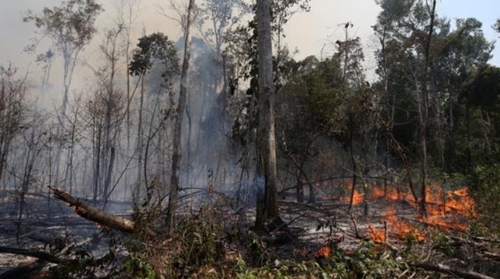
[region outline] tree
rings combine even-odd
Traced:
[[[477,166],[488,165],[496,161],[500,153],[497,125],[500,119],[498,114],[500,86],[500,68],[489,65],[483,65],[478,69],[476,73],[465,85],[463,89],[463,102],[465,102],[467,115],[465,130],[461,130],[467,135],[467,143],[465,147],[469,158],[468,168],[474,170]]]
[[[126,92],[127,100],[126,117],[127,145],[127,154],[130,150],[131,125],[130,116],[130,103],[132,90],[131,89],[131,84],[128,66],[130,62],[130,54],[131,41],[130,43],[131,35],[133,30],[133,26],[137,18],[137,14],[139,9],[139,0],[120,0],[117,7],[118,13],[118,21],[119,27],[123,28],[125,32],[121,32],[124,40],[124,48],[125,60],[127,67],[125,68],[126,74]],[[128,178],[128,173],[126,176],[126,181]]]
[[[145,89],[145,82],[146,74],[150,72],[153,67],[154,63],[159,61],[162,66],[165,67],[162,77],[164,78],[164,86],[168,86],[171,82],[170,79],[178,74],[179,63],[177,55],[177,50],[174,43],[161,33],[154,33],[150,35],[139,38],[138,48],[134,51],[133,58],[129,66],[129,73],[134,76],[139,76],[139,80],[141,84],[141,93],[139,107],[138,126],[136,148],[136,153],[138,156],[138,171],[137,184],[135,190],[135,198],[138,199],[141,195],[142,169],[143,143],[142,139],[143,137],[143,113]]]
[[[6,169],[9,156],[11,149],[11,145],[15,137],[22,132],[22,128],[26,116],[27,106],[25,98],[28,88],[26,82],[27,81],[26,77],[20,78],[17,77],[17,69],[12,65],[5,67],[0,65],[0,182],[4,177],[4,172]]]
[[[67,106],[71,83],[73,78],[73,74],[77,64],[78,58],[82,51],[90,42],[96,32],[94,25],[97,17],[102,10],[101,6],[93,0],[69,0],[60,7],[44,8],[41,14],[35,14],[31,11],[28,11],[28,15],[22,19],[25,22],[34,22],[35,26],[42,32],[41,36],[51,39],[55,49],[63,56],[63,92],[62,105],[58,121],[63,124]],[[56,180],[59,174],[61,149],[60,145],[56,158]],[[28,48],[34,50],[36,43]],[[61,131],[58,127],[58,136]]]
[[[383,114],[386,128],[386,146],[395,148],[387,149],[386,159],[391,154],[400,154],[401,160],[407,170],[408,180],[413,192],[410,167],[418,162],[420,171],[419,195],[413,194],[419,200],[422,213],[425,214],[425,206],[427,182],[432,179],[427,170],[433,167],[444,170],[450,173],[470,168],[472,160],[471,152],[477,131],[472,130],[476,111],[472,104],[463,97],[470,93],[463,92],[467,84],[476,73],[491,57],[492,44],[485,39],[481,29],[481,23],[474,18],[456,19],[456,27],[453,31],[449,20],[439,17],[436,13],[436,1],[425,1],[421,0],[409,1],[382,0],[378,2],[383,9],[374,28],[381,44],[381,49],[377,51],[378,65],[377,71],[382,79],[378,88],[382,88]],[[484,128],[480,134],[485,134],[488,129]],[[411,163],[410,157],[419,158]]]
[[[406,1],[380,0],[379,4],[383,9],[378,18],[378,23],[375,27],[384,48],[384,52],[378,52],[381,56],[379,64],[382,68],[378,73],[383,73],[386,80],[386,93],[387,103],[397,107],[399,100],[395,100],[396,94],[392,98],[392,102],[389,101],[390,95],[398,92],[407,94],[408,98],[400,101],[407,103],[401,108],[407,109],[403,113],[411,117],[410,125],[406,125],[410,131],[405,131],[407,136],[418,131],[419,144],[417,148],[420,160],[421,195],[420,199],[421,211],[425,215],[425,206],[427,182],[428,143],[427,138],[429,117],[429,91],[436,92],[432,88],[433,83],[429,83],[429,73],[431,62],[435,59],[431,53],[431,41],[434,36],[437,17],[435,13],[436,1],[431,2],[410,0]],[[394,108],[386,108],[390,127],[394,128],[393,119],[398,117],[397,112],[394,112]],[[404,143],[408,143],[413,139],[407,138]],[[393,131],[394,134],[400,131]],[[432,99],[437,101],[437,97]]]
[[[433,36],[436,13],[435,14],[437,0],[432,0],[432,7],[430,11],[430,25],[424,51],[425,57],[424,73],[421,88],[422,92],[421,96],[417,97],[420,131],[421,165],[421,203],[420,205],[423,215],[427,217],[426,205],[427,187],[427,170],[428,166],[427,141],[427,132],[428,110],[428,95],[429,69],[431,61],[430,51],[431,43]]]
[[[178,197],[180,189],[180,177],[182,154],[182,150],[181,141],[183,118],[186,106],[188,91],[188,76],[190,57],[191,40],[190,29],[194,18],[195,0],[190,0],[187,12],[187,20],[184,32],[185,44],[184,55],[181,76],[180,92],[178,101],[174,126],[173,145],[172,168],[169,200],[166,219],[167,227],[168,231],[174,229],[174,219],[178,204]]]
[[[279,211],[277,201],[277,189],[276,150],[274,109],[275,95],[275,87],[273,79],[273,65],[272,44],[270,0],[259,0],[257,3],[257,28],[258,32],[259,84],[259,107],[257,137],[257,175],[259,183],[257,193],[257,203],[256,228],[264,228],[267,222],[277,222],[279,217]]]
[[[290,162],[296,170],[296,193],[298,202],[304,202],[304,184],[309,184],[309,202],[314,203],[314,188],[310,181],[310,169],[307,165],[312,165],[315,157],[322,149],[314,144],[320,139],[331,137],[333,130],[338,127],[338,110],[341,100],[339,92],[342,86],[342,78],[340,66],[337,62],[332,60],[319,61],[312,55],[302,61],[286,63],[292,68],[288,81],[284,84],[276,98],[276,124],[279,158],[284,158],[286,162]]]
[[[28,15],[22,19],[25,22],[34,22],[36,27],[42,31],[42,35],[50,38],[53,42],[55,49],[59,51],[63,57],[63,83],[64,87],[62,109],[62,114],[64,114],[68,99],[69,92],[77,59],[81,52],[90,42],[96,32],[94,25],[97,17],[102,9],[100,5],[93,0],[70,0],[61,7],[44,8],[41,14],[35,14],[31,11],[28,11]]]
[[[500,17],[492,27],[497,33],[500,33]]]

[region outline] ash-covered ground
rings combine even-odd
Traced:
[[[404,200],[390,200],[382,198],[368,200],[358,205],[354,205],[350,211],[345,199],[330,199],[318,197],[314,204],[298,204],[292,197],[279,201],[281,217],[288,227],[288,233],[292,234],[292,240],[286,243],[285,252],[298,248],[312,252],[325,245],[328,240],[336,239],[341,249],[354,250],[364,238],[395,244],[402,242],[410,231],[406,231],[394,224],[406,223],[419,232],[416,237],[424,236],[428,225],[418,219],[415,204]],[[5,193],[2,198],[2,210],[0,214],[0,246],[50,251],[72,244],[77,244],[97,258],[109,252],[110,242],[109,235],[97,224],[80,217],[68,205],[45,194],[27,194],[23,206],[23,215],[19,216],[20,204],[14,193]],[[234,207],[234,200],[221,194],[207,193],[203,202],[184,199],[181,209],[186,214],[192,214],[202,204],[224,208],[226,207],[227,217],[239,215],[237,219],[249,228],[255,219],[255,208]],[[97,202],[94,205],[108,212],[128,218],[132,218],[132,203],[120,201]],[[0,273],[14,267],[35,262],[35,258],[25,256],[0,253]],[[396,215],[398,219],[388,223],[389,214]],[[377,239],[377,232],[383,232],[383,239]],[[448,217],[452,221],[460,222],[454,217]]]

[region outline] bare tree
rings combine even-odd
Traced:
[[[272,42],[271,25],[270,0],[257,0],[257,7],[258,50],[259,60],[259,109],[257,137],[258,137],[257,144],[258,159],[257,166],[257,175],[259,180],[264,179],[264,186],[259,183],[257,193],[257,205],[256,228],[263,228],[267,222],[276,220],[279,216],[279,211],[277,201],[277,186],[276,151],[275,128],[274,110],[275,92],[275,88],[273,80],[273,67]]]
[[[26,134],[23,135],[24,151],[23,158],[24,162],[23,164],[22,173],[16,175],[20,181],[20,186],[18,189],[16,198],[18,202],[16,228],[17,226],[16,237],[18,244],[21,231],[21,222],[26,212],[25,210],[26,196],[31,187],[37,179],[35,172],[36,163],[44,149],[45,144],[48,139],[44,130],[44,123],[45,119],[38,113],[33,113],[29,129]]]
[[[131,127],[130,106],[130,101],[132,97],[132,92],[130,76],[128,70],[128,65],[130,64],[131,56],[130,58],[131,50],[131,42],[130,42],[133,29],[133,25],[137,18],[137,14],[140,8],[139,6],[140,2],[137,0],[119,0],[116,5],[117,5],[118,15],[118,26],[124,29],[121,33],[124,41],[123,45],[125,60],[127,67],[125,67],[126,73],[126,94],[127,98],[126,119],[127,145],[127,154],[130,150]],[[126,174],[126,181],[128,176]]]
[[[42,38],[47,37],[52,40],[54,47],[63,57],[63,96],[62,105],[58,122],[63,123],[68,101],[69,93],[74,71],[76,67],[79,56],[83,50],[90,42],[96,32],[94,25],[97,17],[101,10],[101,6],[93,0],[70,0],[60,7],[46,8],[39,14],[34,14],[31,10],[23,20],[25,22],[33,22],[38,29],[42,32]],[[62,150],[62,143],[57,152],[56,159],[56,180],[59,174],[60,159]],[[35,50],[37,42],[27,48],[31,50]],[[60,133],[60,128],[58,128],[58,137]]]
[[[12,142],[16,135],[20,134],[26,112],[26,108],[25,99],[27,90],[26,77],[20,78],[16,78],[17,70],[14,66],[10,65],[6,67],[0,67],[0,181],[3,177],[3,175],[6,168]]]
[[[139,39],[138,47],[134,52],[133,59],[129,66],[129,74],[138,76],[141,84],[141,94],[139,106],[137,145],[136,153],[138,156],[138,174],[136,187],[134,191],[134,201],[136,202],[143,192],[141,187],[143,171],[141,169],[143,157],[143,126],[142,128],[145,89],[145,82],[146,74],[149,73],[155,61],[160,61],[165,70],[161,75],[163,80],[161,86],[162,90],[170,88],[171,82],[170,78],[178,74],[178,63],[177,50],[173,42],[167,39],[169,38],[161,33],[154,33],[148,36],[144,36]]]
[[[92,0],[88,1],[80,0],[70,0],[61,7],[44,8],[41,14],[35,15],[32,11],[28,11],[28,15],[23,18],[24,22],[34,22],[37,28],[41,30],[44,36],[48,37],[52,40],[55,47],[63,56],[63,67],[64,65],[63,79],[64,87],[62,113],[64,114],[68,99],[69,92],[78,57],[86,45],[88,45],[96,31],[94,24],[97,17],[101,10],[101,6]]]
[[[176,212],[180,187],[179,183],[182,155],[181,137],[182,133],[182,124],[187,100],[188,90],[188,76],[190,57],[191,40],[190,29],[193,22],[195,7],[195,0],[190,0],[187,12],[187,21],[185,29],[185,46],[182,70],[181,73],[181,84],[178,104],[177,106],[173,139],[173,147],[172,168],[169,201],[166,219],[167,225],[167,229],[171,230],[174,226],[174,217]]]

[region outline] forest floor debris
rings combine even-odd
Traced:
[[[266,236],[251,231],[247,225],[242,223],[241,211],[225,208],[223,213],[212,207],[202,207],[195,211],[187,212],[180,217],[178,233],[168,238],[149,233],[154,230],[143,226],[142,235],[119,232],[106,227],[120,228],[105,223],[114,218],[132,220],[130,204],[117,203],[107,216],[113,218],[101,219],[90,217],[94,222],[80,218],[76,213],[85,218],[89,217],[89,212],[100,215],[106,213],[98,207],[88,212],[89,203],[70,198],[58,190],[53,188],[56,197],[72,204],[74,211],[68,206],[59,207],[48,216],[46,210],[47,199],[37,198],[28,201],[32,211],[22,218],[21,232],[16,232],[15,215],[4,214],[0,250],[0,263],[3,279],[10,272],[21,270],[23,266],[31,272],[45,272],[47,278],[78,268],[86,271],[79,274],[76,270],[70,278],[100,277],[133,278],[161,275],[167,278],[187,277],[200,278],[211,276],[218,278],[262,278],[276,278],[277,274],[286,274],[287,278],[305,278],[328,274],[337,274],[335,278],[356,278],[361,275],[367,278],[386,278],[393,275],[402,278],[425,278],[427,272],[438,272],[444,278],[500,278],[500,239],[474,235],[475,213],[464,213],[455,208],[446,212],[446,206],[430,201],[429,208],[441,208],[440,213],[425,219],[420,217],[413,201],[373,195],[349,210],[348,205],[340,199],[318,199],[317,204],[302,204],[291,201],[279,201],[283,223],[287,229],[273,228]],[[246,224],[252,224],[255,212],[249,208],[245,213]],[[279,233],[286,233],[285,241],[279,241]],[[53,210],[58,203],[52,200]],[[53,268],[58,265],[68,268]]]

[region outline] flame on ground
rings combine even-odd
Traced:
[[[371,239],[377,242],[385,242],[388,232],[395,234],[399,238],[404,239],[410,237],[415,240],[419,241],[423,241],[425,239],[425,235],[414,225],[407,221],[398,217],[395,207],[388,207],[386,210],[386,216],[384,217],[385,225],[383,229],[379,229],[370,224],[368,225],[371,235]]]
[[[376,242],[385,242],[386,240],[386,236],[385,238],[386,233],[384,229],[378,229],[373,226],[370,224],[369,223],[368,227],[371,233],[371,239]]]
[[[469,193],[469,189],[464,187],[454,191],[444,191],[437,183],[433,183],[427,187],[426,205],[427,217],[416,214],[416,221],[435,227],[445,231],[456,230],[467,231],[467,219],[478,217],[475,209],[474,202]],[[391,233],[401,238],[406,238],[410,235],[414,240],[423,241],[426,236],[426,230],[418,227],[416,223],[413,224],[405,219],[399,218],[394,204],[385,209],[386,213],[383,219],[387,224],[386,228],[381,229],[377,228],[371,224],[368,226],[371,235],[371,239],[378,242],[386,241],[386,234]],[[370,190],[369,200],[373,200],[383,198],[394,201],[399,200],[405,200],[414,206],[414,212],[418,212],[418,204],[410,193],[400,191],[394,187],[384,190],[378,187],[372,187]],[[359,197],[364,198],[366,193],[360,193],[355,190],[355,197]]]
[[[357,205],[362,204],[365,200],[365,195],[361,193],[356,189],[355,188],[353,193],[353,188],[352,183],[349,183],[347,189],[348,187],[348,195],[346,196],[341,197],[340,199],[342,202],[349,203],[351,202],[351,194],[352,196],[352,203],[353,205]]]
[[[332,252],[332,241],[329,237],[325,240],[325,244],[316,251],[315,250],[314,257],[317,258],[328,258],[331,256]]]

